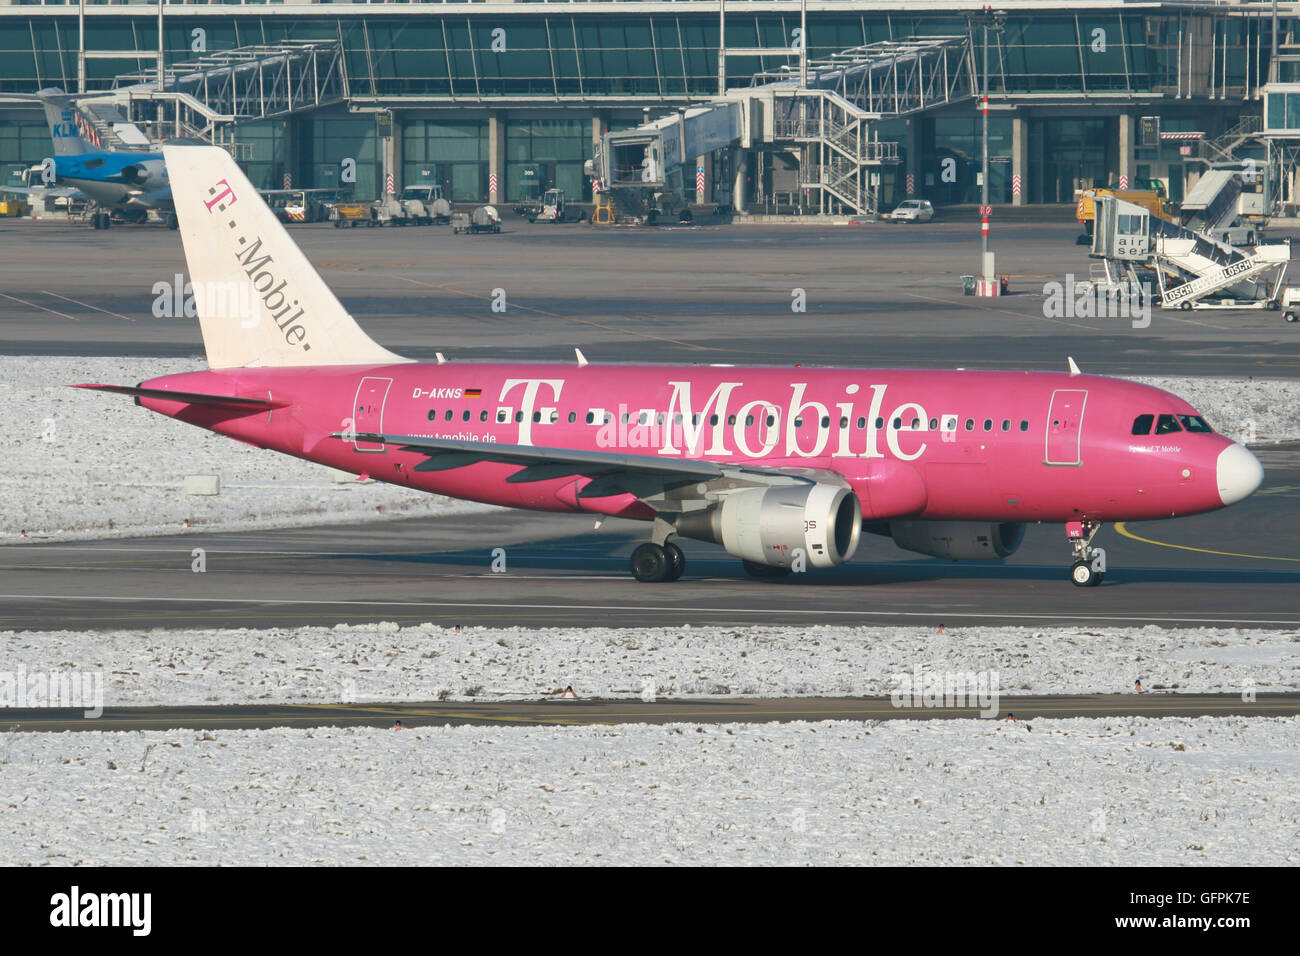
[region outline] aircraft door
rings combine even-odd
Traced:
[[[361,380],[353,405],[353,431],[357,433],[383,433],[383,413],[387,395],[392,383],[392,378],[367,376]],[[386,446],[382,443],[354,439],[354,449],[363,452],[386,452]]]
[[[1054,391],[1048,413],[1046,427],[1046,449],[1044,465],[1072,466],[1081,464],[1081,427],[1088,394],[1086,390],[1059,389]]]

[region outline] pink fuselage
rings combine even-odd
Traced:
[[[177,374],[140,383],[148,388],[271,399],[286,406],[254,411],[141,398],[144,407],[261,447],[415,489],[500,505],[557,512],[589,512],[647,519],[654,513],[630,494],[581,499],[586,477],[507,483],[521,465],[483,462],[439,471],[416,471],[426,454],[331,436],[343,432],[432,437],[779,467],[828,469],[845,477],[861,501],[864,520],[896,518],[1009,521],[1136,520],[1198,513],[1224,507],[1216,483],[1216,459],[1232,441],[1216,433],[1131,434],[1138,415],[1197,414],[1188,403],[1160,389],[1107,377],[1037,372],[573,365],[407,364],[374,367],[250,368]]]

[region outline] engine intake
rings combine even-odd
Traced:
[[[1023,541],[1026,526],[1022,523],[999,522],[920,521],[890,521],[889,531],[895,542],[902,549],[932,556],[957,560],[982,560],[1003,558],[1015,552]]]
[[[704,510],[680,515],[675,524],[677,533],[685,537],[719,543],[731,554],[742,559],[770,566],[791,567],[796,559],[795,551],[801,549],[810,567],[831,567],[845,562],[856,551],[861,531],[861,507],[856,495],[848,488],[826,483],[813,484],[746,489],[729,494],[718,503]]]
[[[142,162],[124,166],[121,172],[122,179],[126,184],[147,189],[159,188],[167,183],[164,175],[165,165],[161,162],[154,160],[148,160]]]

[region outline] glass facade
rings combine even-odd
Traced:
[[[591,200],[583,163],[592,155],[592,123],[618,130],[662,109],[714,97],[718,86],[718,15],[712,1],[630,5],[611,0],[565,5],[521,2],[505,8],[468,2],[287,5],[213,2],[169,4],[163,42],[171,64],[203,54],[288,40],[338,43],[351,109],[392,108],[397,132],[393,162],[399,184],[440,183],[456,202],[484,202],[492,169],[488,114],[500,118],[500,155],[495,158],[503,201],[519,200],[526,167],[573,197]],[[988,60],[988,86],[997,104],[1016,107],[990,118],[990,197],[994,203],[1012,202],[1013,116],[1022,120],[1023,197],[1032,202],[1072,202],[1078,185],[1109,182],[1117,175],[1119,113],[1162,115],[1169,130],[1188,115],[1211,136],[1253,110],[1268,73],[1271,21],[1264,6],[1109,6],[1076,11],[1063,6],[1010,9],[1000,29],[983,31],[976,12],[929,5],[924,11],[846,2],[843,8],[808,12],[808,48],[814,59],[873,42],[920,36],[970,36],[977,74]],[[336,105],[283,120],[243,124],[236,133],[251,179],[261,187],[280,187],[287,172],[301,186],[340,186],[342,159],[354,161],[356,198],[377,196],[384,177],[385,148],[370,116]],[[899,143],[900,164],[872,167],[872,182],[885,206],[905,198],[909,172],[917,194],[944,204],[979,202],[980,121],[967,104],[878,125],[879,139]],[[48,2],[0,6],[0,92],[30,92],[48,85],[76,89],[78,29],[75,4]],[[148,50],[158,43],[153,3],[87,3],[88,47],[101,50]],[[753,10],[732,0],[725,19],[728,48],[789,47],[800,22],[798,8]],[[0,170],[38,164],[51,150],[39,113],[0,107]],[[725,61],[730,86],[748,86],[753,75],[795,64],[785,55],[748,56]],[[87,60],[88,87],[108,88],[116,75],[153,69],[151,59]],[[1267,100],[1269,124],[1300,129],[1300,93],[1285,93]],[[708,170],[712,201],[731,200],[732,156],[720,150]],[[1142,163],[1182,164],[1176,146],[1134,154]],[[1300,52],[1295,19],[1281,18],[1283,54]],[[780,192],[787,177],[768,164],[777,180],[751,182],[754,194]],[[1284,80],[1300,81],[1299,56],[1283,61]]]
[[[451,121],[443,119],[412,119],[402,124],[402,172],[401,185],[442,185],[446,195],[453,201],[477,201],[486,198],[487,191],[489,135],[487,121]]]
[[[516,12],[487,15],[470,4],[371,4],[374,13],[328,16],[320,4],[305,15],[268,15],[252,3],[210,15],[175,17],[166,23],[164,41],[170,63],[193,57],[196,29],[202,30],[206,52],[289,40],[332,40],[342,42],[351,94],[356,97],[505,98],[579,97],[644,99],[714,95],[717,91],[718,17],[713,4],[665,4],[663,12],[623,15],[617,2],[603,2],[579,13],[545,13],[521,4]],[[1230,11],[1160,8],[1142,12],[1115,9],[1075,14],[1067,9],[1009,11],[1003,31],[989,34],[990,88],[997,92],[1150,92],[1189,95],[1240,96],[1263,81],[1270,41],[1268,16],[1230,16]],[[40,86],[74,87],[77,74],[77,20],[69,7],[21,7],[25,15],[0,17],[0,91],[28,92]],[[808,48],[816,58],[875,41],[910,37],[972,34],[982,64],[983,32],[961,13],[814,12],[808,15]],[[122,15],[89,17],[88,46],[102,50],[156,49],[156,21],[150,13],[115,7]],[[788,47],[799,24],[798,10],[752,14],[740,9],[727,15],[727,47]],[[785,56],[728,57],[727,75],[743,86],[754,73],[777,69],[791,61]],[[149,69],[149,59],[88,60],[90,85],[107,86],[115,75]]]
[[[522,166],[536,164],[542,167],[544,185],[565,189],[567,199],[590,199],[590,182],[583,172],[583,165],[592,153],[591,123],[576,119],[535,118],[531,119],[512,119],[506,123],[506,199],[512,201],[522,199]]]
[[[935,117],[929,128],[922,154],[923,181],[925,188],[921,195],[937,204],[980,203],[982,190],[978,179],[982,166],[982,121],[979,116],[945,117]],[[1011,201],[1012,149],[1012,119],[1003,116],[989,117],[989,158],[990,182],[989,195],[991,203],[1007,203]]]

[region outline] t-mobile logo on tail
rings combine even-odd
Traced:
[[[225,211],[226,207],[235,203],[237,198],[227,180],[223,179],[217,182],[214,186],[209,188],[209,195],[214,197],[210,200],[203,202],[210,213],[213,207],[229,196],[229,203],[218,206],[218,211]],[[219,193],[217,187],[223,187]]]

